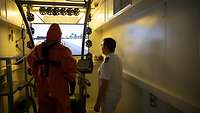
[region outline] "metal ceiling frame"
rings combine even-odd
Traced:
[[[22,4],[36,5],[47,5],[45,6],[49,5],[53,5],[64,6],[72,6],[85,7],[86,3],[87,2],[83,3],[85,2],[80,3],[82,2],[70,2],[72,1],[68,2],[70,1],[66,2],[53,2],[39,1],[20,1],[21,4],[24,5]]]
[[[15,0],[15,2],[20,12],[24,22],[27,29],[27,32],[29,36],[31,44],[34,46],[34,43],[31,30],[29,26],[29,24],[23,9],[22,5],[19,0]]]
[[[15,0],[15,2],[20,12],[27,29],[28,34],[30,39],[30,41],[34,48],[34,44],[31,30],[29,24],[29,23],[24,12],[23,8],[23,4],[39,4],[48,5],[67,6],[71,5],[69,6],[81,6],[85,8],[86,8],[86,12],[85,17],[83,33],[82,45],[81,54],[81,59],[84,59],[84,49],[85,41],[87,33],[87,27],[90,13],[91,9],[91,0],[87,0],[87,3],[86,0],[84,0],[85,2],[85,4],[75,3],[70,3],[54,2],[43,2],[29,1]],[[80,100],[81,108],[82,113],[86,113],[86,98],[87,94],[85,93],[87,93],[86,86],[84,82],[80,82],[79,87]],[[80,76],[80,81],[84,81],[85,79],[85,73],[82,73],[80,74],[81,78]]]
[[[82,45],[81,55],[81,59],[84,59],[84,49],[85,45],[84,47],[85,43],[85,39],[86,37],[87,27],[88,21],[91,9],[91,0],[88,0],[88,2],[86,2],[86,12],[84,24],[83,36]]]
[[[24,12],[23,7],[24,4],[31,5],[49,5],[64,6],[68,6],[81,7],[86,8],[85,20],[84,24],[83,37],[82,46],[81,55],[81,59],[84,59],[84,47],[86,35],[87,26],[90,12],[91,10],[91,0],[84,0],[83,3],[73,1],[61,2],[53,2],[37,1],[29,1],[19,0],[15,0],[15,2],[20,12],[24,22],[27,29],[27,32],[29,36],[31,44],[33,45],[33,48],[35,46],[34,43],[31,30],[29,24],[29,23]]]

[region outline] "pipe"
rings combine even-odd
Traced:
[[[86,12],[84,24],[83,36],[82,45],[81,55],[81,59],[84,59],[84,48],[86,35],[87,25],[90,12],[91,8],[91,0],[88,0],[87,4],[86,2],[86,9],[87,7]]]

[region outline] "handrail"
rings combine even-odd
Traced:
[[[26,57],[27,56],[24,56],[19,59],[14,63],[12,63],[8,65],[4,66],[0,66],[0,69],[8,66],[16,65],[20,62],[24,60]],[[21,56],[17,56],[13,57],[6,57],[0,58],[0,60],[14,59],[16,59],[20,57]]]
[[[21,58],[19,59],[14,63],[9,64],[4,66],[0,66],[0,69],[3,69],[9,66],[17,65],[17,64],[22,61],[27,57],[25,56],[24,56],[20,58],[20,56],[12,56],[8,57],[0,57],[0,61],[1,60],[14,59]],[[13,70],[11,71],[13,72],[23,69],[21,68],[17,68]],[[7,76],[5,75],[9,73],[5,72],[2,72],[4,73],[0,74],[0,76]]]
[[[17,68],[13,70],[11,71],[14,72],[24,69],[22,68]],[[4,73],[0,74],[0,76],[5,76],[9,73],[6,72],[2,72]]]
[[[33,87],[32,83],[31,83],[34,79],[32,78],[34,77],[30,78],[30,80],[26,82],[15,82],[17,81],[12,82],[13,86],[13,88],[11,92],[10,91],[11,94],[15,94],[17,91],[21,91],[23,89],[28,86]],[[9,89],[8,86],[9,84],[8,83],[4,83],[2,87],[1,85],[0,96],[4,96],[9,94]]]
[[[22,90],[24,87],[31,86],[31,82],[33,81],[33,77],[31,77],[30,80],[29,80],[20,86],[17,87],[17,90]]]
[[[0,60],[1,60],[14,59],[18,58],[20,56],[0,56]]]

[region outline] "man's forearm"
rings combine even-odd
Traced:
[[[99,88],[97,99],[96,103],[97,103],[101,104],[102,100],[105,95],[105,94],[107,87],[108,81],[106,80],[101,80],[102,83],[100,87]]]

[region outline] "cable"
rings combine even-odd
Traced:
[[[35,12],[36,16],[39,17],[40,20],[44,23],[46,22]]]

